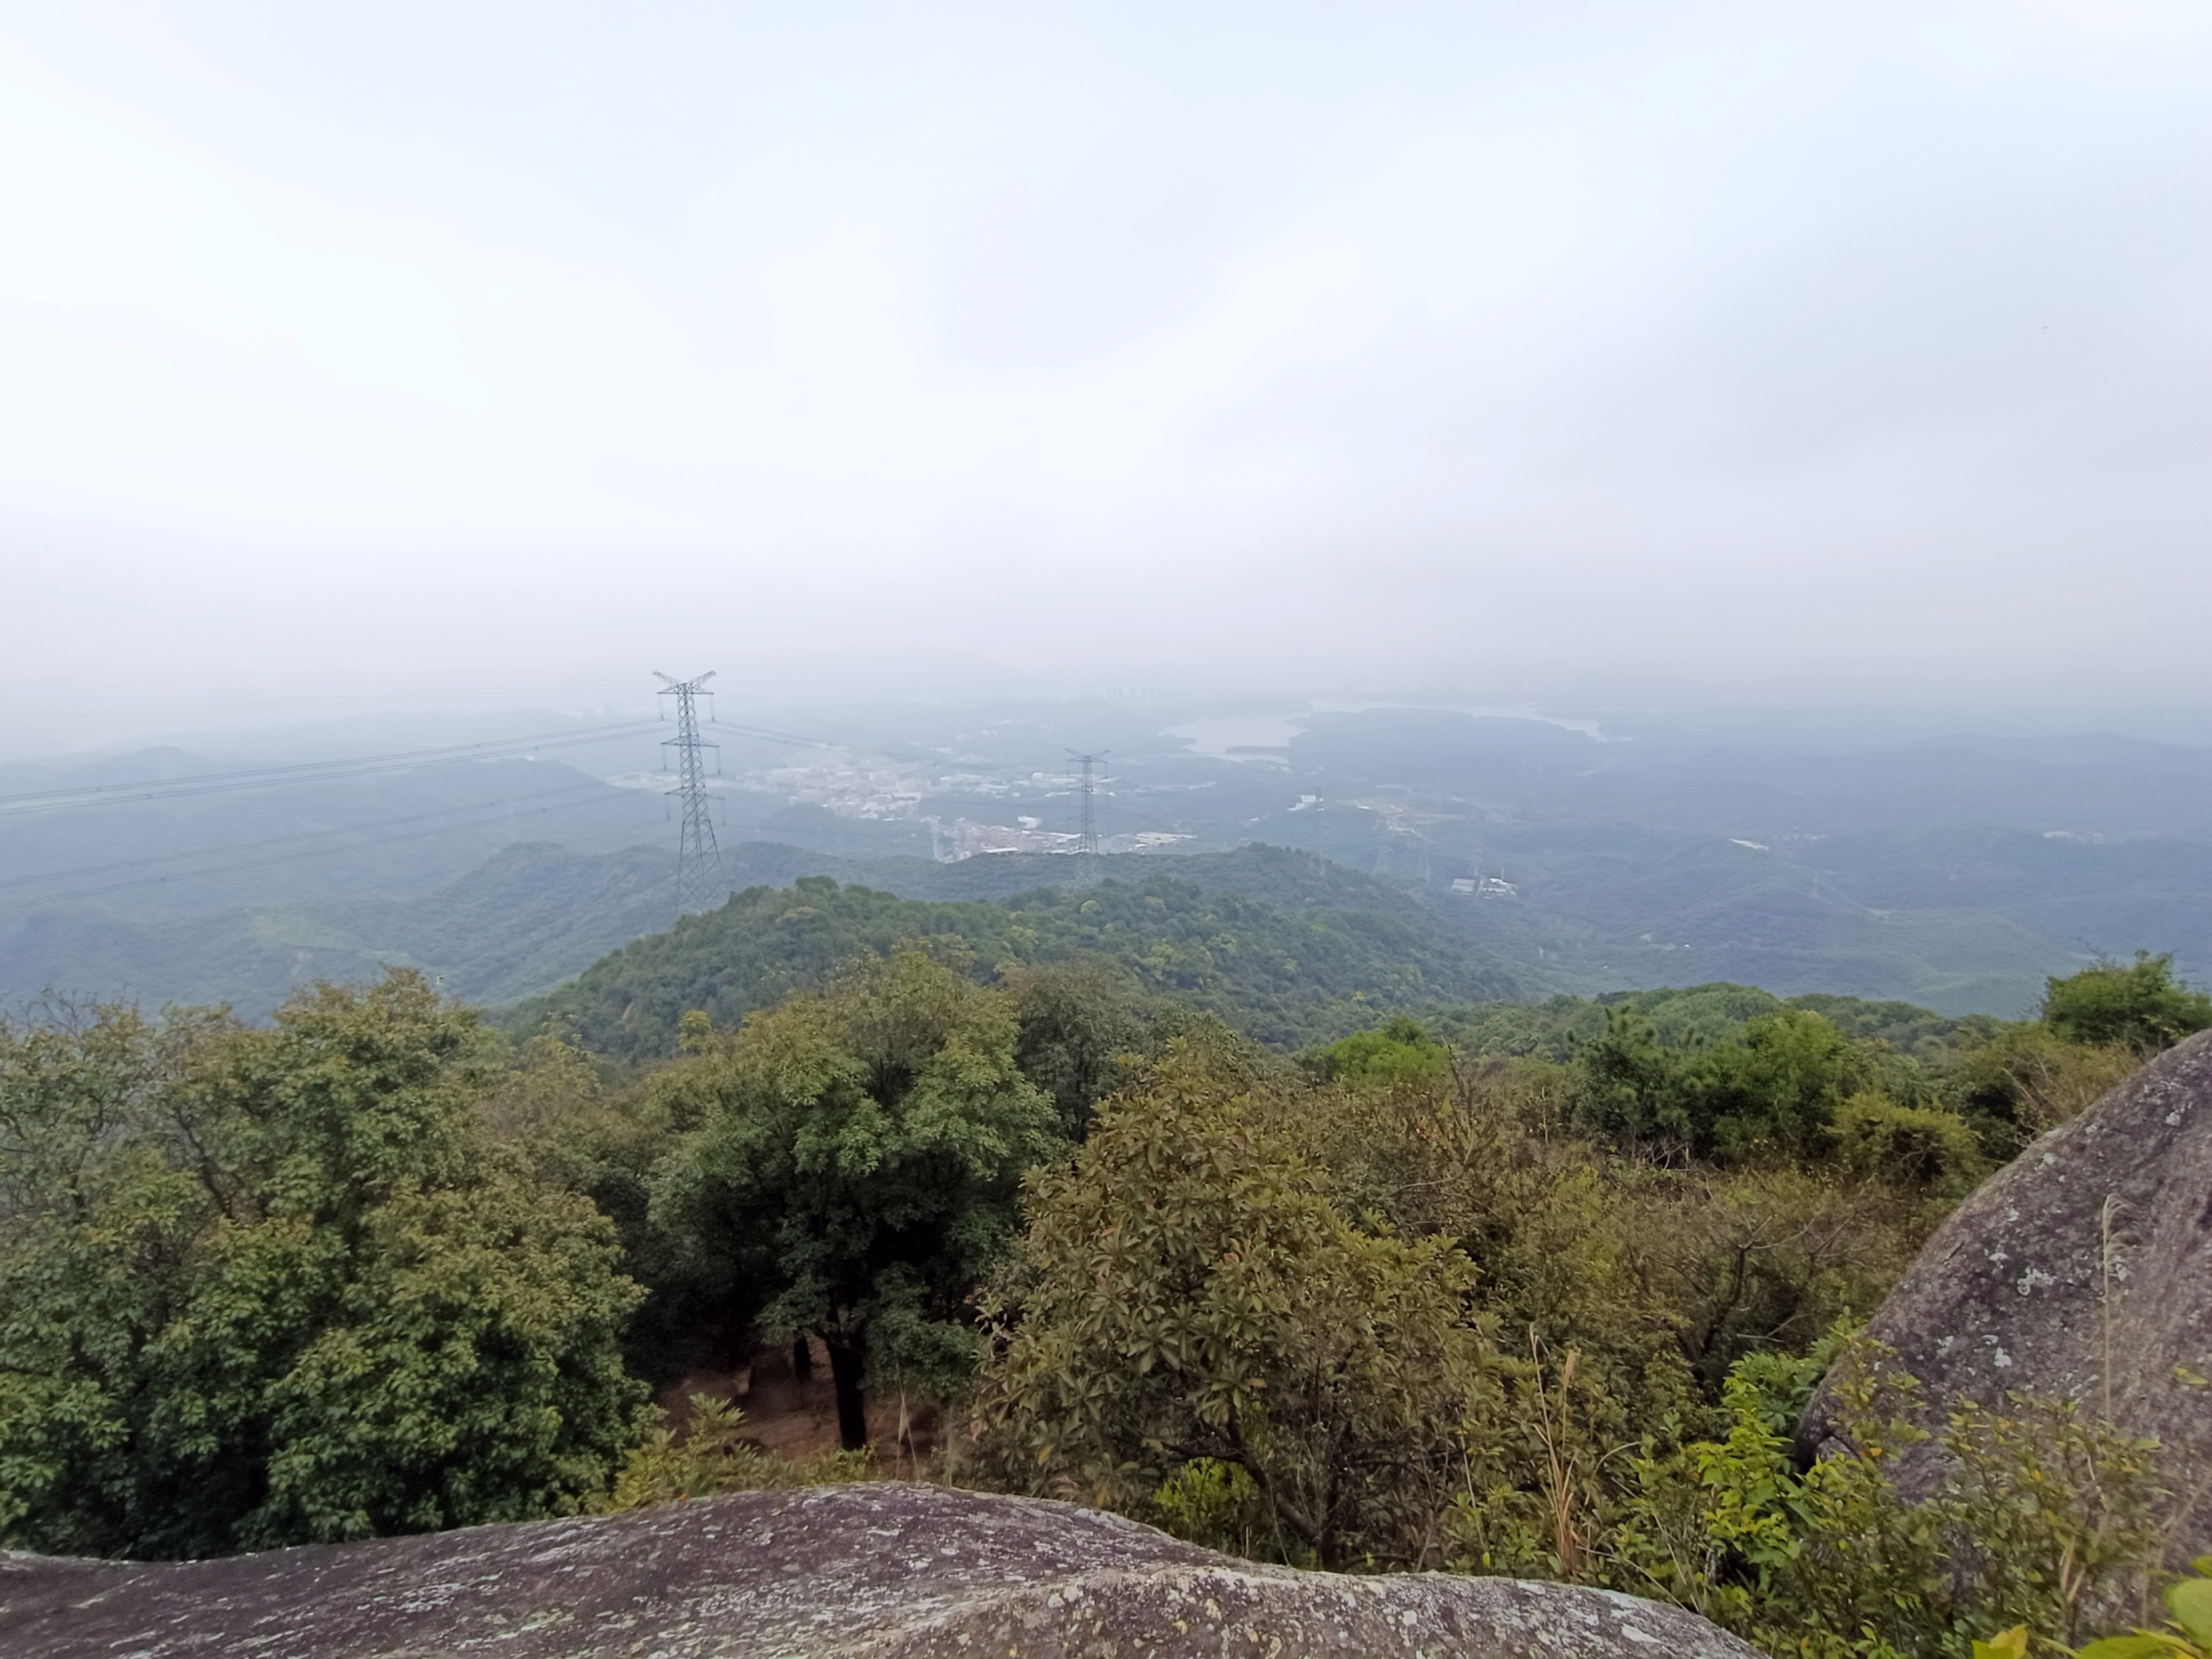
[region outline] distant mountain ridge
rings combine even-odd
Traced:
[[[359,982],[397,964],[421,968],[452,994],[493,1006],[543,996],[623,946],[670,927],[674,860],[665,848],[641,846],[597,855],[543,842],[507,847],[477,868],[420,897],[245,906],[201,917],[130,921],[78,907],[0,917],[0,1003],[17,1005],[49,989],[89,1000],[229,1002],[247,1017],[261,1018],[293,991],[318,979]],[[1107,870],[1138,881],[1165,874],[1195,888],[1289,911],[1366,912],[1395,925],[1413,969],[1449,986],[1518,984],[1472,945],[1451,939],[1413,895],[1307,854],[1255,847],[1224,854],[1109,860]],[[805,876],[893,890],[907,902],[981,906],[1077,878],[1076,860],[1060,856],[983,857],[949,865],[916,858],[850,860],[773,842],[743,842],[725,851],[725,873],[733,888],[785,889]],[[958,932],[975,921],[947,912],[930,930]],[[996,920],[981,929],[977,944],[998,938]],[[1377,986],[1396,981],[1379,971],[1367,976]]]
[[[421,897],[245,906],[204,916],[131,921],[78,906],[0,917],[0,1004],[16,1005],[49,990],[79,1000],[134,1001],[151,1007],[165,1002],[229,1003],[248,1018],[261,1018],[295,990],[318,979],[359,982],[396,965],[415,966],[441,980],[446,991],[475,1000],[501,1001],[544,990],[637,934],[666,923],[673,860],[664,849],[640,847],[595,856],[542,842],[511,847],[460,878]]]
[[[822,873],[920,901],[996,900],[1072,878],[1070,858],[988,856],[938,864],[924,817],[1071,826],[1072,797],[1049,767],[1064,745],[1117,755],[1099,810],[1111,828],[1188,834],[1181,853],[1108,860],[1118,879],[1156,867],[1284,908],[1364,909],[1440,929],[1540,996],[1727,981],[1796,994],[1903,998],[1950,1015],[2027,1013],[2049,975],[2071,972],[2100,954],[2172,951],[2185,977],[2212,979],[2212,749],[2102,735],[1856,739],[1843,727],[1797,733],[1630,716],[1607,720],[1605,741],[1547,722],[1431,708],[1305,714],[1267,765],[1207,757],[1147,714],[1051,705],[1012,720],[902,712],[878,728],[810,714],[794,726],[946,758],[917,765],[936,781],[909,817],[875,817],[826,804],[845,772],[782,775],[783,746],[732,743],[732,787],[715,799],[733,889]],[[257,1014],[317,975],[359,980],[393,960],[420,965],[465,995],[499,1003],[541,994],[622,944],[668,925],[672,828],[659,788],[611,786],[659,763],[647,736],[587,749],[247,790],[135,798],[131,784],[246,763],[173,747],[0,767],[0,794],[123,784],[95,809],[0,814],[0,1002],[54,987],[144,1001],[225,998]],[[329,753],[366,753],[446,733],[331,733]],[[1504,875],[1511,896],[1454,894],[1455,879]],[[1304,854],[1251,862],[1239,848],[1257,840]],[[550,714],[501,729],[557,729]]]

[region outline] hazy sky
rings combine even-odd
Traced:
[[[1504,698],[1661,678],[1754,695],[2211,702],[2212,6],[2189,4],[1270,4],[956,5],[0,3],[0,735],[58,739],[274,705],[312,712],[485,696],[568,705],[644,694],[646,670],[715,668],[741,690],[946,691],[1001,673],[1026,692],[1123,685],[1448,687]]]

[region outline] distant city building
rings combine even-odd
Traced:
[[[933,844],[939,861],[954,862],[984,855],[1052,854],[1073,854],[1081,851],[1079,834],[1042,830],[1037,819],[1024,816],[1013,826],[980,823],[963,818],[947,825],[933,823]],[[1186,834],[1161,831],[1143,831],[1101,837],[1098,843],[1101,854],[1127,854],[1158,852],[1194,837]]]
[[[1453,879],[1449,889],[1454,894],[1476,897],[1517,898],[1517,885],[1500,877],[1470,877]]]

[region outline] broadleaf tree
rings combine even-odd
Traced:
[[[612,1229],[585,1200],[534,1182],[486,1138],[474,1107],[489,1074],[474,1015],[443,1001],[416,975],[398,972],[365,992],[322,987],[295,998],[262,1030],[204,1010],[154,1022],[112,1007],[0,1026],[0,1540],[37,1550],[135,1556],[191,1555],[569,1512],[592,1498],[635,1436],[642,1390],[623,1371],[619,1337],[638,1291],[617,1272]]]
[[[775,1335],[821,1336],[830,1354],[844,1446],[866,1443],[866,1389],[896,1377],[927,1387],[957,1385],[974,1365],[976,1336],[969,1294],[1000,1257],[1014,1230],[1022,1172],[1061,1147],[1056,1103],[1024,1075],[1018,1061],[1018,1021],[1013,1002],[915,949],[858,962],[830,990],[749,1018],[742,1029],[658,1077],[676,1119],[701,1124],[665,1167],[653,1198],[655,1217],[722,1273],[732,1298],[756,1297],[759,1328]]]

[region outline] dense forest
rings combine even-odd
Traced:
[[[1271,897],[1184,880],[1173,865],[1131,880],[1029,890],[997,902],[912,900],[822,877],[803,878],[791,889],[750,888],[719,908],[615,951],[550,995],[522,1004],[502,1019],[514,1031],[555,1028],[597,1054],[640,1060],[674,1054],[681,1014],[696,1009],[723,1026],[822,980],[852,956],[914,939],[994,979],[1027,968],[1087,960],[1103,966],[1133,998],[1165,998],[1219,1015],[1261,1042],[1293,1048],[1358,1029],[1379,1011],[1415,1010],[1516,995],[1517,980],[1411,905],[1397,913],[1310,902],[1315,861],[1277,849],[1255,849],[1239,860],[1244,882]]]
[[[2084,1640],[2142,1577],[2179,1470],[2061,1401],[1954,1417],[1946,1432],[1967,1476],[1932,1494],[1895,1491],[1880,1459],[1905,1426],[1895,1390],[1855,1332],[1945,1214],[1986,1175],[2163,1048],[2212,1023],[2212,1001],[2148,955],[2052,980],[2034,1019],[1945,1018],[1910,1006],[1714,986],[1595,999],[1504,1001],[1489,969],[1401,918],[1221,895],[1163,877],[979,902],[920,902],[821,879],[751,892],[602,961],[567,991],[486,1019],[407,969],[366,988],[316,988],[258,1026],[213,1009],[42,1006],[0,1030],[0,1543],[46,1552],[179,1557],[640,1504],[740,1486],[865,1477],[921,1401],[946,1428],[927,1453],[931,1479],[1079,1498],[1253,1558],[1345,1570],[1442,1569],[1598,1583],[1695,1607],[1778,1655],[1937,1655],[2025,1625],[2042,1641]],[[843,1450],[796,1462],[752,1444],[728,1393],[671,1401],[671,1387],[797,1342],[827,1354]],[[1816,1382],[1842,1376],[1857,1454],[1799,1468],[1788,1434]]]

